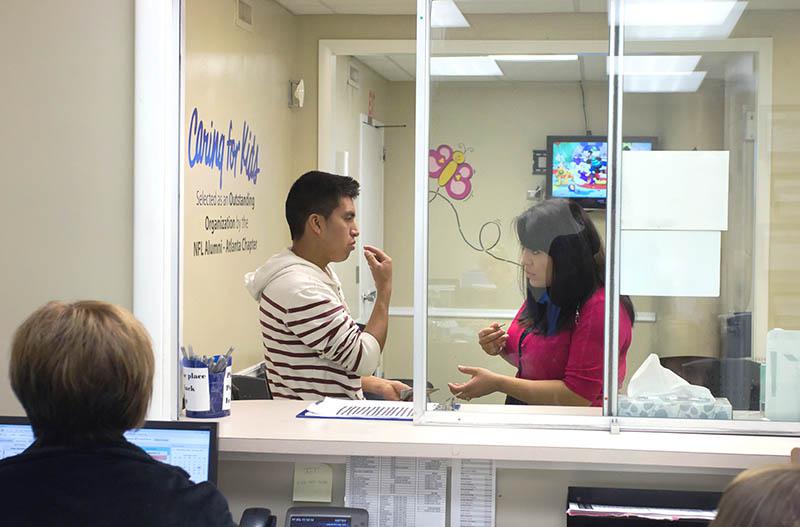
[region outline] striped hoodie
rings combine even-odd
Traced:
[[[318,400],[326,396],[339,398],[362,399],[361,376],[371,375],[377,367],[381,351],[379,343],[373,336],[359,329],[349,313],[338,278],[329,265],[325,271],[287,249],[273,256],[258,269],[245,275],[245,286],[259,304],[260,326],[270,389],[274,398]]]

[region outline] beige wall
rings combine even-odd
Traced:
[[[783,198],[777,199],[773,188],[773,218],[771,292],[771,322],[777,309],[781,310],[780,320],[792,324],[800,314],[793,251],[800,244],[789,224],[797,224],[793,200],[800,200],[792,179],[794,167],[789,161],[794,148],[790,133],[800,126],[797,108],[785,102],[792,99],[793,71],[791,50],[796,37],[791,28],[799,13],[746,14],[734,36],[775,36],[775,104],[782,104],[781,120],[775,124],[775,146],[784,150],[783,158],[776,152],[774,179],[782,191]],[[723,98],[720,86],[708,90],[708,81],[701,92],[692,96],[672,96],[654,104],[653,96],[626,96],[625,133],[656,135],[666,149],[723,148]],[[660,324],[637,324],[628,370],[632,372],[651,349],[657,349],[664,355],[709,354],[718,348],[718,322],[715,315],[724,307],[740,309],[735,287],[729,287],[723,298],[719,300],[635,299],[638,310],[657,312]],[[411,306],[413,227],[411,221],[413,182],[413,128],[387,134],[386,192],[394,197],[386,203],[386,225],[397,226],[386,231],[386,248],[395,258],[395,289],[392,306]],[[602,39],[607,37],[606,21],[602,15],[541,15],[537,16],[472,16],[470,29],[434,31],[433,39],[506,38],[545,39],[549,38]],[[300,61],[306,79],[316,77],[318,38],[379,38],[413,38],[412,20],[407,17],[322,17],[300,17],[302,48]],[[386,357],[386,373],[392,377],[410,374],[411,337],[409,321],[393,316]],[[413,121],[414,94],[412,83],[391,83],[391,114],[394,121]],[[605,131],[607,101],[604,91],[587,89],[590,128],[597,134]],[[458,120],[462,112],[454,109],[458,102],[449,106],[432,104],[432,115],[440,114],[448,120]],[[486,268],[499,267],[490,271],[514,287],[497,289],[508,292],[518,289],[511,276],[502,273],[502,264],[487,260]],[[316,151],[298,154],[296,162],[309,167],[316,161]],[[312,118],[306,113],[295,132],[308,137]],[[582,127],[579,115],[568,114],[577,121],[568,133],[578,133]],[[510,213],[503,207],[497,217],[507,226]],[[489,292],[492,307],[502,307],[505,302]],[[773,287],[776,279],[787,286],[786,293],[779,292]],[[475,232],[482,222],[476,219],[464,230]],[[449,255],[449,245],[436,243],[436,249]],[[464,137],[478,133],[473,128],[461,128]],[[458,266],[461,259],[439,259]],[[480,152],[470,152],[467,159],[480,158]],[[603,228],[602,218],[594,214],[599,227]],[[477,186],[483,174],[479,171],[474,181]],[[435,120],[431,140],[436,143]],[[546,123],[547,118],[537,113],[537,118]],[[569,21],[569,35],[562,30]],[[502,255],[510,254],[507,246]]]
[[[462,201],[451,200],[459,215],[463,235],[476,246],[480,229],[486,221],[497,220],[502,228],[500,241],[492,254],[512,260],[518,259],[518,245],[512,225],[514,217],[533,203],[525,199],[527,190],[544,185],[544,177],[531,175],[531,150],[546,148],[546,135],[584,133],[578,83],[546,83],[440,82],[433,86],[431,97],[431,145],[464,143],[469,149],[465,157],[475,170],[472,197]],[[432,284],[453,286],[453,291],[429,294],[430,305],[438,307],[516,310],[522,299],[518,269],[472,249],[461,238],[453,209],[438,197],[430,205],[429,279]],[[719,81],[707,81],[696,94],[626,95],[625,134],[658,137],[663,149],[722,149],[723,88]],[[637,298],[637,310],[656,311],[663,322],[637,324],[628,362],[630,371],[635,370],[651,351],[670,356],[689,349],[685,354],[716,355],[718,347],[717,300]],[[413,167],[404,160],[413,159],[413,132],[405,132],[388,142],[387,189],[391,188],[392,202],[386,206],[385,224],[394,226],[386,236],[386,246],[396,262],[394,306],[411,306],[413,223],[406,221],[413,206]],[[513,374],[506,362],[485,356],[475,344],[475,334],[491,320],[432,320],[429,335],[429,379],[440,387],[457,376],[455,365],[466,363]],[[386,353],[386,373],[393,377],[409,373],[412,352],[409,320],[394,316]],[[607,112],[607,86],[602,83],[585,83],[589,127],[597,134],[606,134]],[[396,111],[402,108],[407,114],[393,116],[404,123],[413,111],[413,83],[394,83]],[[604,212],[591,213],[600,231],[605,232]],[[494,231],[487,229],[485,243],[492,243]],[[493,396],[481,402],[500,402],[503,397]]]
[[[296,18],[272,1],[255,1],[253,31],[247,31],[234,24],[233,2],[210,0],[190,0],[186,5],[186,80],[185,125],[188,133],[192,110],[197,107],[206,127],[212,120],[215,129],[227,136],[229,121],[233,123],[232,138],[241,140],[243,121],[251,128],[259,148],[259,174],[254,185],[245,174],[223,168],[221,190],[219,171],[200,164],[190,168],[187,160],[184,167],[184,221],[183,344],[193,344],[195,353],[208,355],[224,353],[230,345],[235,347],[234,370],[240,369],[263,360],[257,303],[243,287],[243,275],[259,266],[271,255],[288,246],[289,238],[283,211],[295,147],[291,140],[296,111],[288,107],[289,80],[295,78],[293,61]],[[194,254],[194,242],[225,243],[227,239],[237,240],[257,240],[256,250],[198,256]],[[201,206],[197,204],[196,192],[228,196],[232,193],[255,196],[255,208],[236,206]],[[246,219],[249,227],[212,233],[204,227],[207,218],[229,217]]]
[[[299,175],[309,170],[317,168],[318,73],[319,39],[414,39],[414,16],[301,16],[296,18],[297,24],[296,44],[297,48],[296,62],[299,76],[305,80],[306,88],[306,104],[302,111],[298,112],[296,126],[294,130],[294,142],[299,146],[294,157],[293,173]]]
[[[0,325],[0,414],[22,413],[6,379],[10,343],[14,329],[33,309],[52,299],[101,299],[132,308],[133,211],[133,1],[82,0],[78,2],[6,0],[0,3],[0,59],[4,72],[0,93],[0,158],[4,163],[0,198],[2,262]]]
[[[773,37],[773,108],[759,108],[759,116],[770,120],[772,124],[772,145],[770,263],[769,328],[780,327],[787,329],[800,329],[800,212],[800,166],[796,161],[800,152],[800,91],[796,88],[800,83],[800,57],[797,52],[800,47],[800,10],[785,12],[768,13],[751,13],[744,17],[734,32],[734,37]],[[755,236],[765,236],[764,229],[758,228]]]
[[[774,41],[774,107],[778,118],[773,125],[773,180],[783,197],[778,200],[774,187],[772,199],[772,231],[770,289],[770,326],[797,327],[800,323],[800,307],[796,299],[800,294],[800,279],[796,270],[797,254],[791,249],[800,246],[800,241],[791,226],[800,221],[795,204],[800,199],[794,183],[797,169],[792,161],[798,142],[792,140],[800,126],[799,110],[800,100],[796,90],[799,60],[794,52],[800,38],[796,31],[800,10],[775,12],[746,12],[732,36],[736,38],[761,36],[772,37]],[[545,15],[486,15],[470,17],[472,28],[433,31],[433,39],[606,39],[608,34],[606,17],[601,14],[572,15],[549,14]],[[402,16],[389,17],[381,16],[363,17],[341,16],[299,16],[300,31],[298,37],[301,50],[299,63],[309,84],[315,87],[317,72],[317,43],[320,38],[414,38],[414,17]],[[315,143],[316,121],[315,93],[309,92],[313,106],[303,116],[295,133]],[[316,163],[316,149],[312,148],[296,157],[297,169],[311,167]],[[590,124],[597,132],[598,125]],[[768,116],[773,109],[766,109]]]

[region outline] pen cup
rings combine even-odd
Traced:
[[[226,369],[219,372],[210,371],[208,366],[202,360],[181,358],[183,384],[184,404],[187,418],[216,418],[230,415],[231,400],[232,358],[228,357]],[[217,355],[212,358],[216,361],[224,360],[224,356]]]

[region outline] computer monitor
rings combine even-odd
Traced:
[[[608,151],[607,138],[603,136],[548,136],[547,141],[548,146],[546,186],[546,197],[551,198],[563,198],[572,200],[589,209],[605,209],[607,196],[607,173]],[[653,137],[623,137],[622,150],[639,150],[650,151],[655,149],[657,140]]]
[[[196,483],[208,481],[216,484],[216,475],[218,451],[217,440],[217,422],[159,421],[147,421],[141,429],[125,432],[126,439],[140,447],[155,459],[162,462],[180,467],[188,473],[191,480]],[[0,459],[22,453],[34,440],[34,434],[26,417],[0,417]]]

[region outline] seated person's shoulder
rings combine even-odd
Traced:
[[[199,527],[205,526],[222,527],[235,526],[226,499],[214,485],[207,483],[194,484],[176,493],[176,497],[170,501],[167,506],[173,509],[169,515],[180,519],[181,524]]]
[[[21,525],[19,519],[33,520],[60,514],[72,514],[71,518],[77,521],[63,525],[77,525],[84,511],[91,510],[99,522],[111,514],[128,518],[128,523],[121,521],[120,526],[145,522],[152,526],[180,524],[199,526],[213,525],[226,526],[234,525],[225,499],[215,486],[209,483],[193,483],[183,469],[154,460],[138,447],[119,447],[83,449],[53,448],[34,449],[0,461],[0,487],[7,489],[4,496],[18,506],[8,510],[10,525]],[[56,494],[69,501],[80,495],[86,500],[76,509],[65,509],[51,503]],[[51,502],[50,510],[43,506]],[[30,489],[36,487],[37,491],[31,494]],[[187,518],[193,521],[184,523]]]

